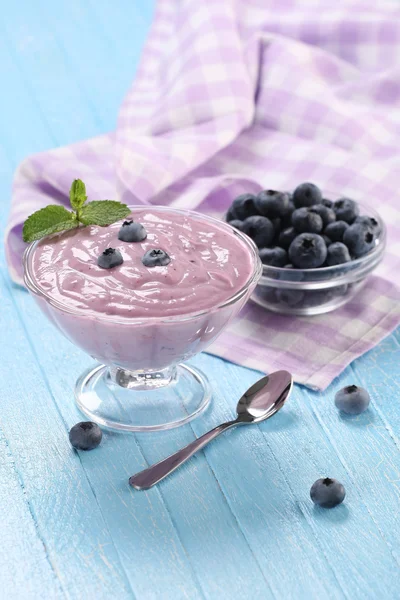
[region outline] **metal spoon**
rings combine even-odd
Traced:
[[[198,451],[206,446],[209,442],[228,429],[237,425],[258,423],[267,419],[280,410],[291,392],[293,381],[291,374],[287,371],[281,370],[264,377],[251,386],[240,399],[237,406],[237,418],[218,426],[175,453],[144,470],[130,477],[129,484],[137,490],[148,489],[163,479],[194,455]]]

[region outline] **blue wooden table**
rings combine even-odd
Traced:
[[[43,318],[27,293],[10,283],[2,252],[0,287],[1,374],[0,403],[0,599],[187,599],[386,599],[400,599],[400,442],[400,335],[395,333],[355,363],[321,395],[296,386],[287,407],[268,423],[226,434],[157,487],[147,492],[135,492],[126,484],[129,475],[168,454],[232,415],[239,394],[260,375],[205,354],[192,361],[208,373],[214,391],[213,408],[191,425],[164,433],[133,435],[106,434],[99,450],[77,454],[69,446],[67,430],[82,417],[73,405],[73,382],[91,360],[67,341]],[[13,170],[26,155],[113,129],[118,105],[131,82],[152,16],[153,4],[150,0],[58,0],[23,0],[5,5],[0,16],[0,148],[1,222],[3,227],[7,217]],[[352,382],[367,387],[373,398],[371,410],[359,417],[346,420],[334,409],[333,398],[337,389]],[[338,478],[348,489],[345,503],[332,511],[313,508],[308,491],[315,478],[327,475]]]

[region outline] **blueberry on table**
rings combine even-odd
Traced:
[[[329,208],[322,204],[317,204],[309,207],[309,211],[317,214],[321,217],[323,222],[323,226],[326,227],[330,223],[336,221],[336,214],[332,208]]]
[[[69,436],[69,441],[74,448],[87,451],[96,448],[100,443],[102,439],[102,431],[96,423],[90,422],[79,422],[70,429]]]
[[[136,223],[132,220],[128,220],[123,222],[118,234],[118,239],[122,241],[129,242],[141,242],[147,238],[147,233],[144,227],[140,223]]]
[[[347,414],[354,415],[360,414],[366,410],[370,403],[370,397],[368,391],[355,385],[351,385],[343,388],[336,393],[335,398],[335,404],[337,408]]]
[[[350,254],[357,258],[362,256],[369,252],[375,246],[375,235],[372,229],[368,228],[361,223],[354,223],[348,227],[344,233],[343,238],[344,244],[348,247]]]
[[[284,267],[288,260],[287,253],[283,248],[279,247],[275,247],[273,248],[261,248],[259,251],[259,255],[261,260],[263,264],[271,266],[280,267]]]
[[[322,202],[322,193],[316,185],[312,183],[306,182],[296,187],[293,193],[293,203],[296,208],[304,207],[308,207]]]
[[[112,248],[108,248],[103,251],[103,253],[98,257],[97,262],[98,266],[105,269],[110,269],[120,265],[123,263],[123,258],[121,254],[118,250]]]
[[[264,190],[259,193],[256,199],[256,205],[259,213],[271,219],[284,216],[287,212],[289,208],[290,197],[289,193],[272,190]]]
[[[148,267],[165,266],[169,264],[171,260],[169,256],[164,250],[160,249],[151,249],[146,252],[142,258],[142,262],[144,266]]]
[[[327,254],[327,248],[323,239],[320,235],[312,233],[302,233],[294,239],[289,248],[289,258],[291,262],[295,267],[303,269],[314,268],[320,267],[325,262]]]
[[[351,259],[349,251],[346,245],[341,242],[335,242],[330,244],[327,250],[327,254],[326,265],[330,266],[342,264],[350,261]]]
[[[273,240],[275,232],[272,222],[266,217],[262,216],[251,216],[243,221],[243,227],[242,231],[248,235],[255,243],[259,247],[268,246]]]
[[[278,242],[281,247],[287,250],[292,242],[298,234],[293,227],[288,227],[290,228],[285,229],[280,233]]]
[[[229,225],[240,231],[243,231],[243,221],[236,219],[229,221]]]
[[[332,508],[343,502],[346,494],[344,486],[340,482],[335,479],[329,478],[321,478],[314,482],[310,491],[310,497],[314,504],[324,508]]]
[[[344,221],[337,221],[327,225],[323,233],[329,238],[332,242],[343,241],[343,236],[345,232],[350,225]]]
[[[351,224],[355,221],[356,218],[359,214],[359,208],[357,204],[354,200],[347,198],[341,198],[334,202],[333,209],[335,211],[337,220],[341,220]]]
[[[311,212],[311,209],[307,207],[303,207],[295,210],[292,215],[292,224],[296,231],[300,233],[320,233],[323,228],[323,221],[320,215],[316,214],[315,212]]]
[[[255,195],[249,193],[245,193],[235,198],[230,209],[232,213],[236,219],[243,220],[251,216],[259,214],[255,203],[256,199]]]

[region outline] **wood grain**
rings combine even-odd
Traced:
[[[259,375],[206,354],[192,361],[209,375],[214,395],[212,406],[200,419],[178,430],[153,434],[119,435],[106,432],[101,446],[91,453],[77,453],[69,447],[67,430],[81,418],[72,401],[75,378],[92,361],[63,338],[41,315],[27,293],[9,283],[3,253],[0,257],[0,332],[0,513],[2,517],[0,548],[0,600],[77,598],[154,599],[312,599],[399,599],[400,412],[399,395],[400,332],[395,333],[345,371],[324,394],[316,394],[297,386],[284,410],[267,423],[227,433],[158,486],[146,492],[136,492],[127,485],[129,475],[167,455],[233,415],[238,397]],[[20,1],[9,5],[0,18],[0,75],[7,88],[0,96],[0,223],[5,226],[13,170],[26,155],[113,129],[119,105],[132,80],[152,16],[154,1],[59,0]],[[354,419],[340,417],[332,402],[336,390],[349,383],[364,385],[373,396],[369,412]],[[342,480],[348,493],[344,504],[332,511],[313,508],[308,491],[314,480],[326,474]]]

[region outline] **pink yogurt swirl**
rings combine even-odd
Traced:
[[[148,237],[142,242],[122,242],[118,238],[121,221],[106,227],[91,226],[66,232],[40,241],[35,250],[32,263],[32,272],[37,285],[50,297],[69,307],[85,311],[91,315],[99,313],[133,318],[181,315],[208,309],[227,301],[247,284],[254,271],[254,259],[248,247],[229,226],[195,215],[147,207],[133,209],[130,218],[144,226]],[[167,266],[145,267],[141,260],[145,252],[154,248],[160,248],[170,256],[171,262]],[[100,268],[97,264],[98,257],[107,247],[120,250],[124,260],[122,265],[109,269]]]

